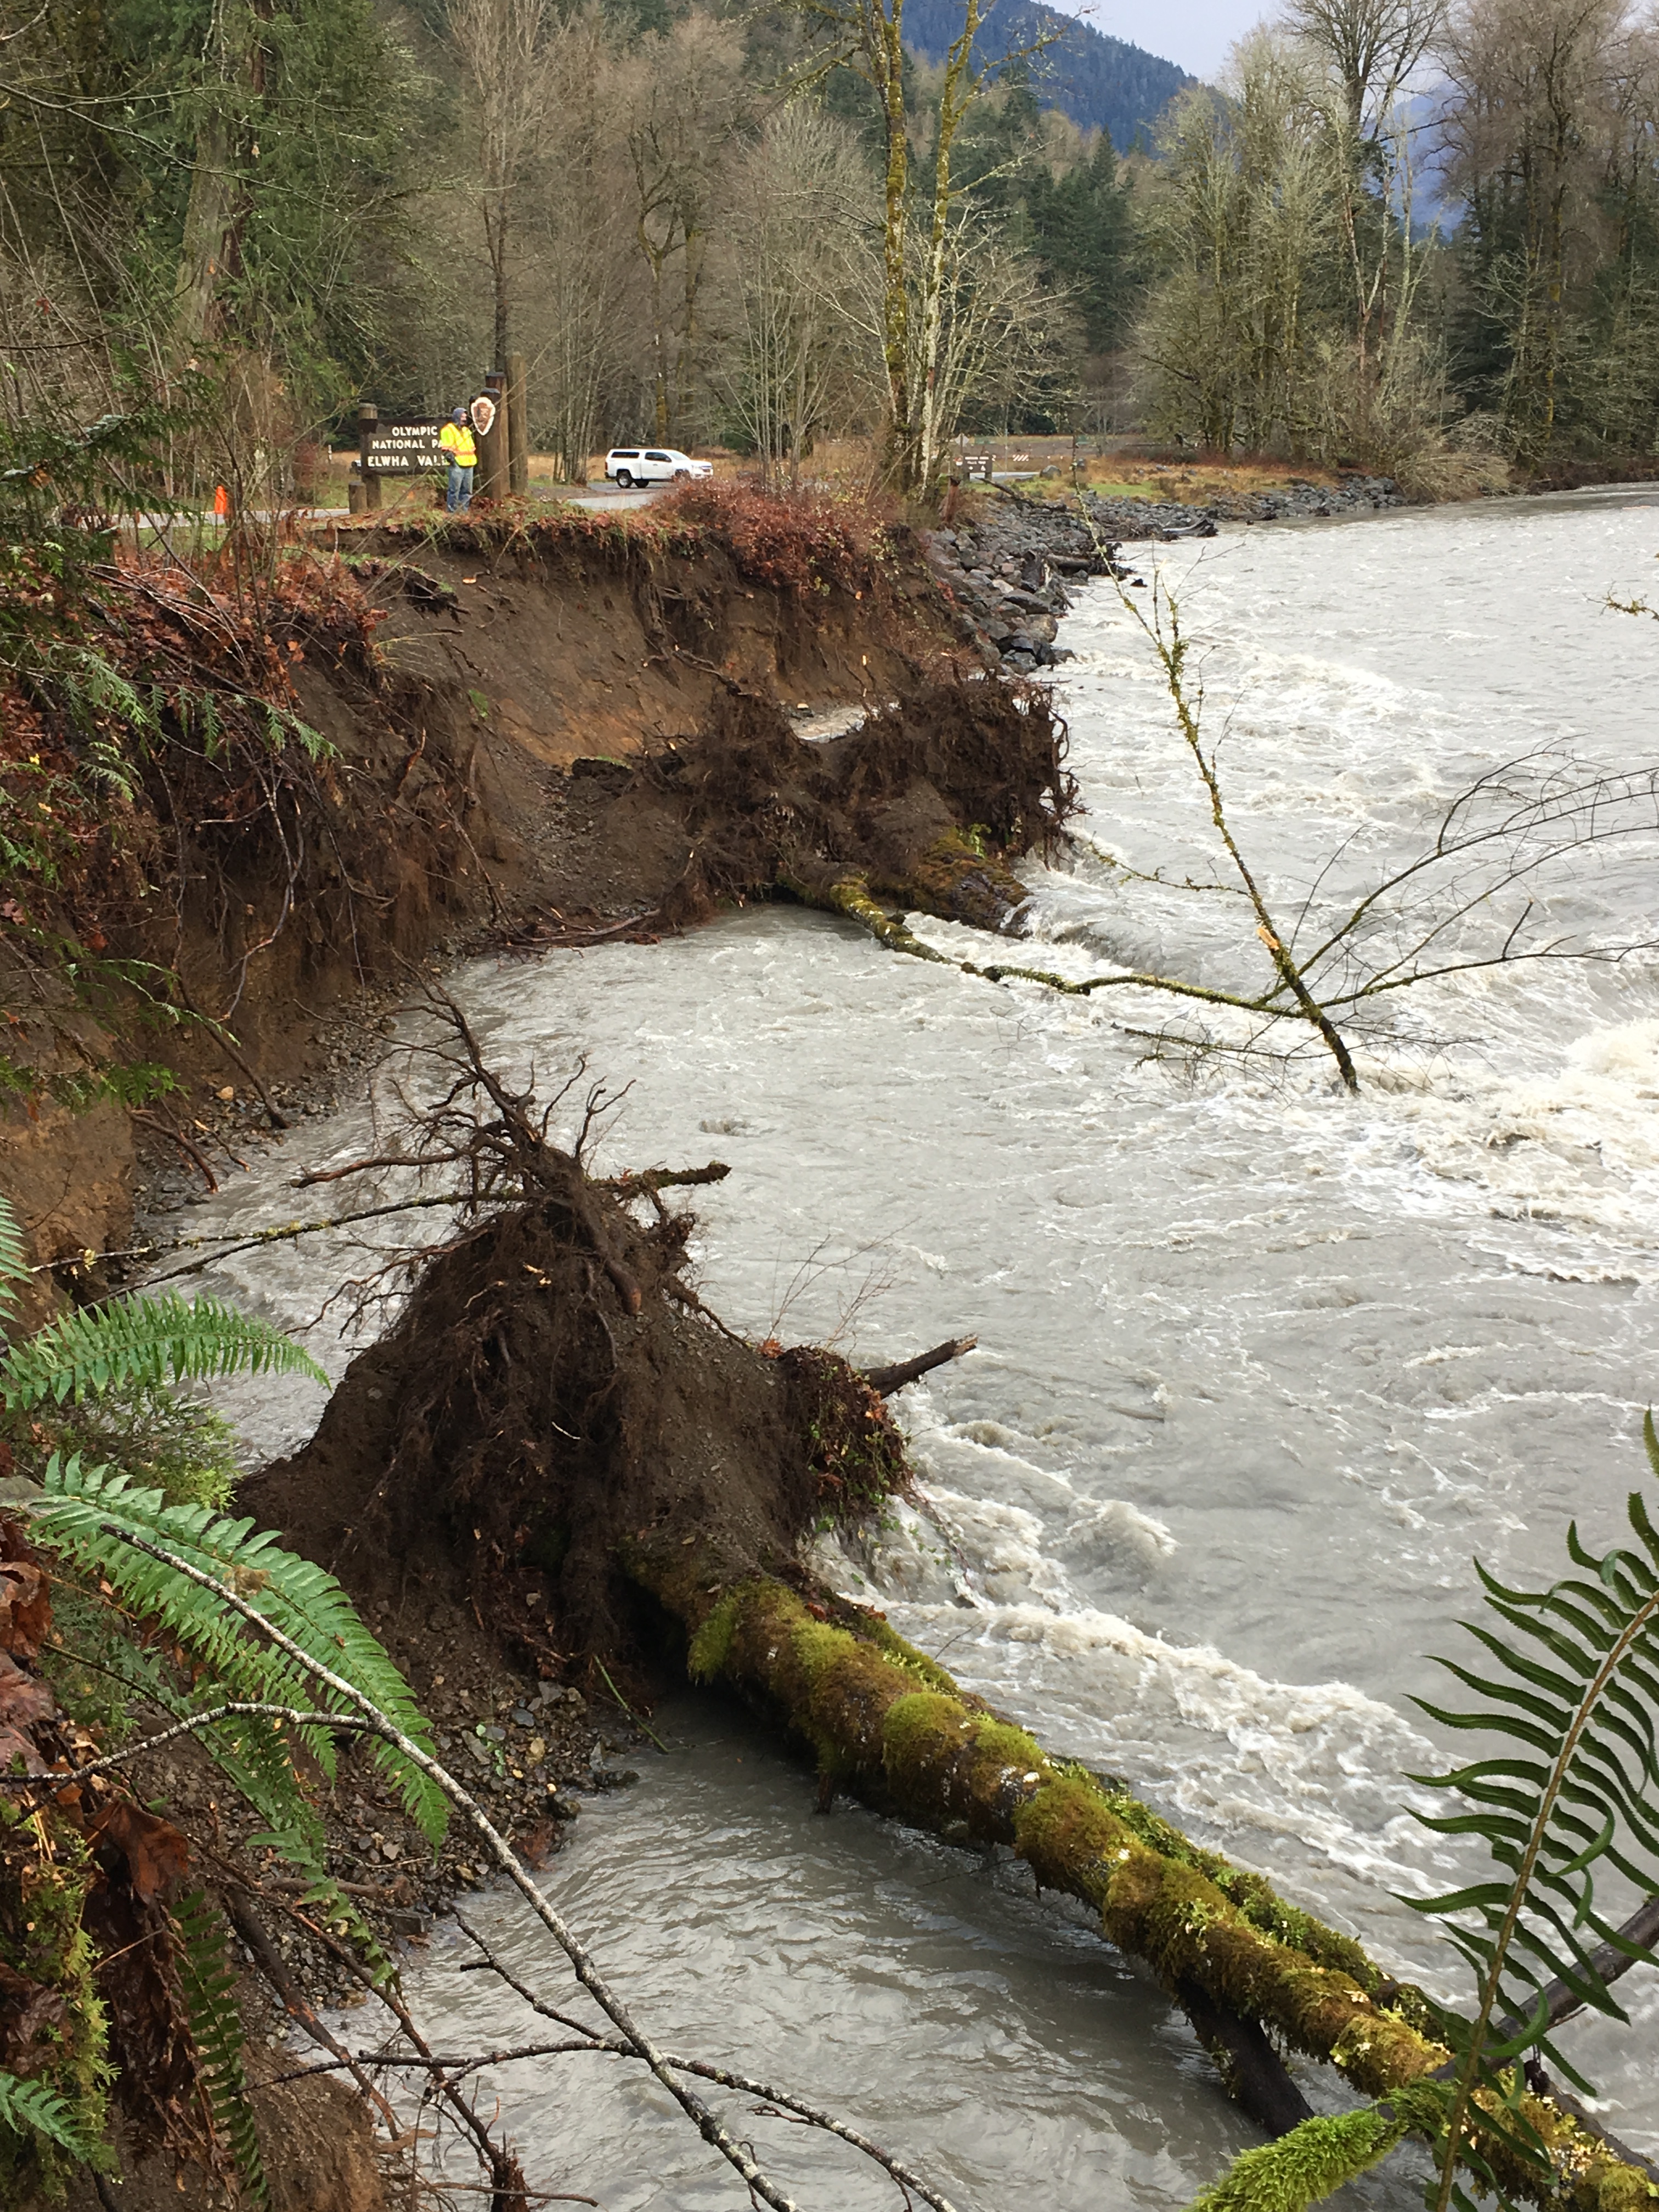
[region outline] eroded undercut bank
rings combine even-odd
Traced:
[[[1047,694],[988,678],[972,624],[932,577],[914,533],[842,501],[761,500],[732,488],[697,487],[641,514],[343,529],[285,556],[274,585],[253,599],[130,552],[40,585],[43,617],[101,675],[94,692],[52,664],[0,683],[0,785],[31,824],[7,883],[0,987],[14,1014],[0,1061],[0,1160],[38,1260],[76,1267],[80,1296],[106,1285],[83,1257],[129,1243],[137,1154],[176,1158],[212,1176],[198,1126],[228,1085],[278,1127],[336,1012],[361,992],[395,987],[434,951],[659,934],[747,899],[794,896],[844,914],[898,942],[907,907],[995,927],[1023,901],[1018,857],[1046,843],[1074,801]]]

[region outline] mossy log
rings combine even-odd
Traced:
[[[842,914],[860,924],[889,948],[921,959],[978,970],[928,946],[883,901],[988,931],[1000,931],[1028,900],[1030,893],[1002,859],[955,830],[936,837],[902,876],[876,874],[800,859],[780,869],[779,885],[805,903]]]
[[[686,1625],[693,1679],[726,1681],[780,1713],[817,1754],[825,1802],[840,1788],[952,1840],[1006,1844],[1030,1866],[1039,1886],[1078,1898],[1099,1913],[1103,1935],[1120,1950],[1146,1963],[1174,1995],[1185,1984],[1235,2017],[1259,2023],[1287,2048],[1334,2065],[1362,2094],[1379,2098],[1448,2063],[1421,1995],[1382,1973],[1358,1942],[1279,1899],[1266,1881],[1196,1845],[1153,1811],[1073,1763],[1049,1758],[1029,1733],[1000,1717],[877,1616],[850,1607],[827,1619],[825,1604],[765,1577],[721,1588],[707,1559],[640,1545],[627,1561],[635,1577]],[[1552,2102],[1528,2097],[1526,2115],[1554,2151],[1564,2200],[1584,2212],[1647,2212],[1659,2197],[1649,2179]],[[1537,2176],[1501,2166],[1517,2194],[1536,2194]]]

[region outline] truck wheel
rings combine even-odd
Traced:
[[[617,482],[618,488],[625,491],[633,489],[633,477],[628,470],[619,470],[617,473]]]
[[[678,469],[673,471],[673,479],[676,483],[688,481],[690,473],[688,471]]]

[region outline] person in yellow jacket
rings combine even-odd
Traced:
[[[471,502],[477,459],[476,443],[465,410],[458,405],[441,433],[439,444],[449,457],[447,506],[449,512],[465,512]]]

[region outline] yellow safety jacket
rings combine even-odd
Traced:
[[[464,468],[474,468],[477,464],[477,449],[472,430],[469,425],[458,425],[452,421],[446,422],[441,433],[439,443],[450,458],[452,465]]]

